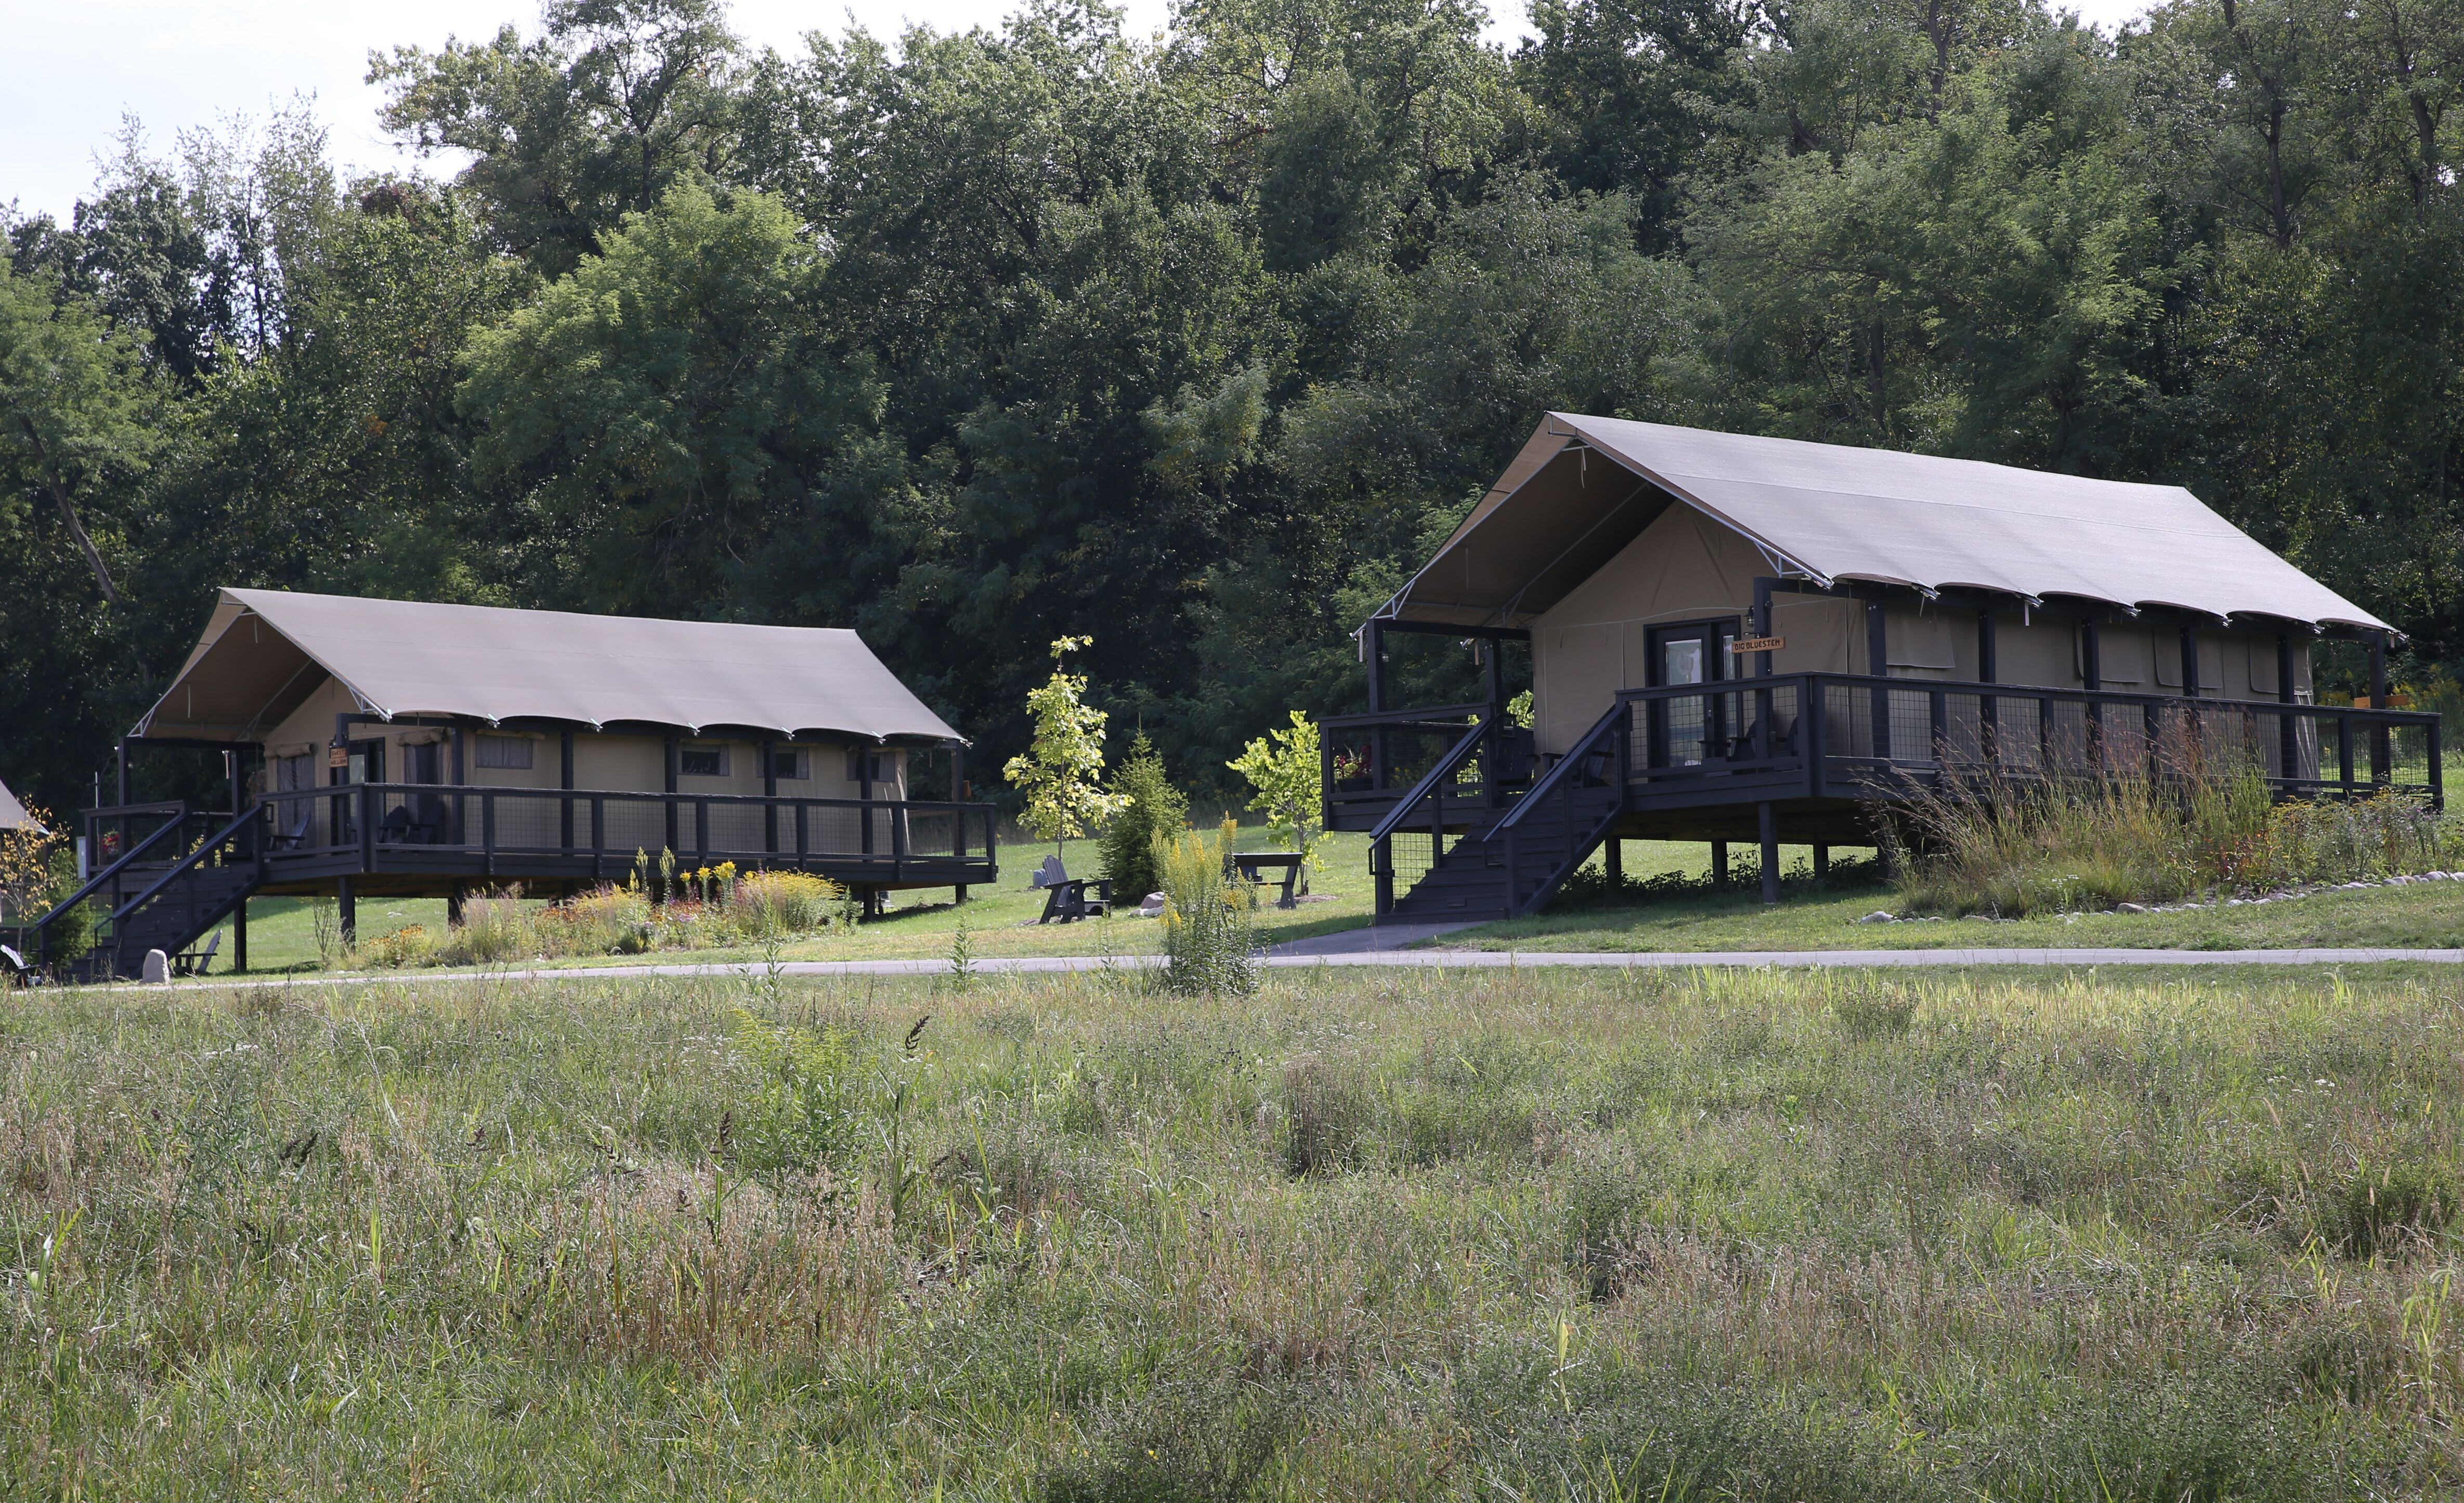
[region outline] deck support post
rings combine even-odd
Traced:
[[[1374,618],[1364,625],[1368,674],[1368,708],[1372,714],[1383,714],[1387,708],[1386,650],[1386,632],[1383,618]],[[1383,788],[1391,785],[1388,779],[1388,740],[1385,727],[1380,725],[1371,728],[1371,772],[1374,787]]]
[[[561,787],[569,794],[576,788],[576,744],[574,732],[568,727],[561,735]],[[561,800],[560,827],[562,854],[568,857],[574,855],[575,834],[574,801],[569,796]]]
[[[2092,615],[2081,618],[2079,642],[2080,663],[2083,689],[2093,693],[2101,692],[2101,640],[2099,620]],[[2091,699],[2085,707],[2085,729],[2091,766],[2101,768],[2104,764],[2104,729],[2101,701]]]
[[[2368,638],[2368,671],[2371,706],[2375,710],[2387,709],[2389,691],[2386,658],[2387,638],[2385,632],[2375,632]],[[2392,760],[2389,729],[2384,721],[2374,719],[2369,736],[2370,773],[2373,784],[2383,785],[2390,782]]]
[[[1826,844],[1815,844],[1813,848],[1813,871],[1817,879],[1828,877],[1830,863],[1830,847]]]
[[[680,767],[680,739],[672,733],[664,738],[664,790],[670,797],[663,801],[665,850],[672,853],[678,842],[678,811],[674,796],[679,790]],[[661,893],[661,901],[669,900],[672,895]]]
[[[2293,640],[2290,632],[2278,632],[2276,642],[2277,673],[2277,697],[2279,704],[2295,704]],[[2279,716],[2279,745],[2280,776],[2288,781],[2299,776],[2297,718],[2290,714]]]
[[[339,930],[341,941],[345,947],[355,946],[357,933],[354,884],[351,876],[343,875],[337,878],[337,896]]]
[[[776,744],[767,739],[759,743],[763,779],[762,783],[764,797],[775,800],[778,794],[777,757]],[[766,805],[763,811],[765,852],[775,855],[779,851],[776,805]]]
[[[1886,625],[1883,602],[1878,598],[1865,601],[1868,674],[1879,679],[1888,677]],[[1886,687],[1877,687],[1872,692],[1870,745],[1872,757],[1886,763],[1892,757],[1889,692]]]
[[[1726,891],[1728,885],[1728,859],[1727,843],[1724,841],[1712,841],[1710,845],[1710,874],[1714,891]]]
[[[1622,889],[1622,838],[1617,831],[1613,830],[1604,842],[1603,851],[1604,871],[1610,895],[1613,899]]]
[[[447,898],[447,919],[449,926],[459,926],[463,923],[467,888],[464,879],[456,878],[451,884]]]
[[[1777,904],[1780,895],[1780,871],[1775,806],[1766,800],[1756,805],[1761,868],[1761,894],[1766,905]]]
[[[1991,606],[1978,609],[1977,621],[1979,681],[1988,684],[1998,683],[1998,662],[1995,615]],[[1979,720],[1980,752],[1984,762],[1991,765],[1998,763],[2000,750],[1998,742],[1998,696],[1988,694],[1979,696]]]
[[[249,968],[248,944],[248,898],[244,894],[237,901],[232,915],[233,947],[231,965],[233,973],[245,973]]]
[[[969,791],[964,779],[964,746],[954,742],[950,748],[950,782],[949,796],[954,803],[965,803]],[[962,859],[967,853],[966,814],[962,811],[956,814],[954,822],[954,854]],[[965,883],[955,886],[955,903],[963,905],[968,899],[968,887]],[[992,853],[988,845],[987,853]]]
[[[2182,685],[2184,697],[2197,697],[2200,694],[2199,671],[2198,631],[2194,625],[2184,625],[2180,630],[2182,664]]]

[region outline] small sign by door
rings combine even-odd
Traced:
[[[336,769],[342,769],[348,767],[349,756],[346,746],[333,745],[328,748],[328,767]]]
[[[1747,638],[1736,640],[1730,644],[1729,650],[1732,654],[1741,654],[1763,652],[1773,652],[1784,649],[1786,645],[1785,637],[1774,636],[1771,637]]]

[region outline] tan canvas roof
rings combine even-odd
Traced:
[[[31,819],[25,807],[4,783],[0,783],[0,830],[31,828],[42,832],[42,828]]]
[[[365,710],[382,716],[451,715],[497,722],[535,718],[601,726],[629,721],[700,730],[727,726],[784,734],[839,733],[872,739],[957,740],[957,734],[899,681],[852,630],[603,616],[250,589],[225,589],[199,643],[172,685],[137,726],[137,736],[258,740],[331,674]]]
[[[2304,574],[2177,486],[2108,481],[1971,461],[1553,412],[1438,554],[1380,613],[1449,624],[1525,625],[1608,561],[1669,504],[1688,504],[1754,542],[1780,572],[1822,582],[1867,581],[1937,590],[1969,586],[2036,600],[2061,595],[2129,608],[2172,607],[2219,617],[2256,614],[2321,625],[2385,629],[2387,624]]]

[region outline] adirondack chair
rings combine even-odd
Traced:
[[[303,801],[298,805],[297,820],[287,832],[277,829],[271,839],[271,848],[276,851],[297,849],[304,845],[315,812],[313,807]]]
[[[29,977],[31,968],[20,953],[14,947],[0,943],[0,970],[21,981]]]
[[[217,953],[223,931],[218,928],[213,933],[204,947],[184,952],[172,959],[173,974],[180,976],[203,976]]]
[[[1069,877],[1059,855],[1047,856],[1030,879],[1032,886],[1046,891],[1046,904],[1038,923],[1066,922],[1108,914],[1111,903],[1111,880]]]

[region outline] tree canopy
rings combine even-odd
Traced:
[[[1237,797],[1226,763],[1286,716],[1360,707],[1353,627],[1450,526],[1551,407],[2179,483],[2410,634],[2398,674],[2431,683],[2464,648],[2464,536],[2453,488],[2464,334],[2456,1],[2170,0],[2117,33],[2083,29],[2035,0],[1532,0],[1530,41],[1498,49],[1463,0],[1188,0],[1152,39],[1089,0],[1028,0],[998,29],[819,35],[788,53],[747,47],[717,0],[551,0],[535,28],[371,55],[384,123],[435,170],[343,183],[304,117],[184,139],[158,157],[132,124],[68,225],[12,215],[0,225],[0,533],[12,558],[0,596],[0,776],[55,807],[75,807],[115,735],[169,674],[225,583],[852,628],[999,764],[1028,747],[1050,641],[1083,635],[1089,705],[1143,725],[1162,757]],[[1400,671],[1460,698],[1469,656],[1435,642]]]

